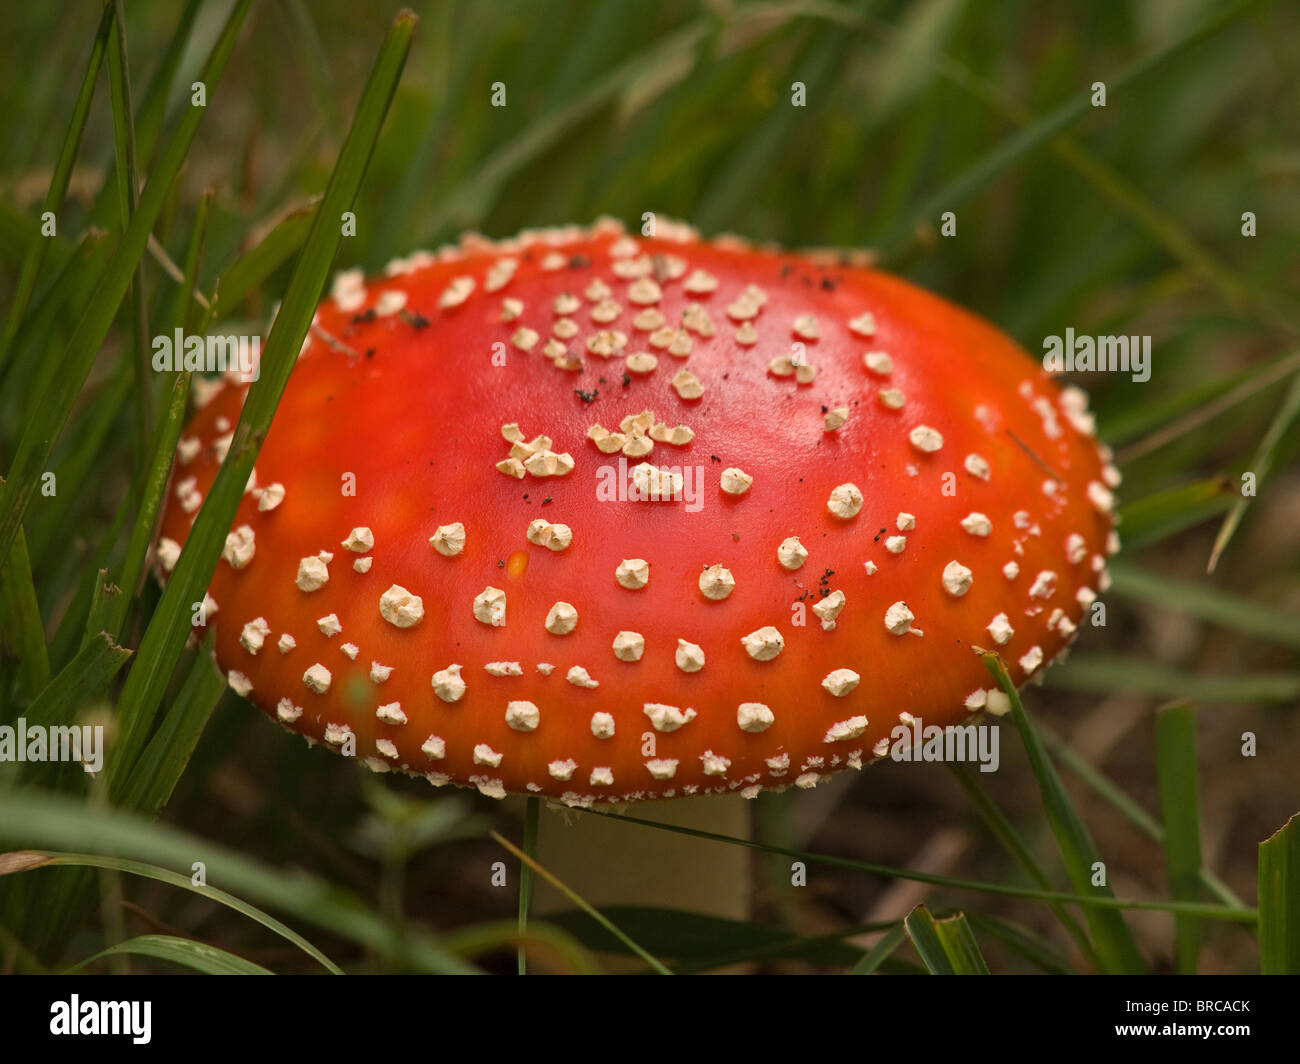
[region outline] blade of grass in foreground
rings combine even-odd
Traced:
[[[408,11],[398,14],[382,46],[325,193],[266,344],[259,378],[250,389],[228,454],[210,490],[143,639],[120,701],[120,733],[109,783],[115,802],[123,795],[189,631],[191,606],[203,598],[243,492],[329,275],[330,267],[342,238],[339,218],[354,204],[404,65],[416,20]]]
[[[1281,830],[1260,845],[1258,870],[1259,926],[1261,974],[1300,974],[1300,906],[1296,903],[1300,895],[1300,814],[1291,817]]]
[[[272,867],[225,846],[132,813],[101,807],[44,792],[9,794],[0,806],[0,839],[19,846],[76,851],[51,856],[52,863],[104,867],[155,878],[231,906],[265,924],[268,917],[252,909],[252,903],[277,909],[386,957],[400,956],[417,970],[432,973],[472,973],[477,969],[449,953],[433,934],[413,925],[405,925],[399,934],[362,898],[300,869]],[[205,862],[208,880],[222,883],[222,889],[192,883],[190,874],[194,860]],[[185,869],[183,874],[168,869]]]
[[[989,971],[965,916],[961,912],[936,920],[924,905],[915,907],[904,920],[904,927],[908,936],[930,973],[948,975],[988,975]]]
[[[30,726],[44,727],[72,725],[89,697],[106,685],[130,655],[130,651],[117,645],[106,634],[91,638],[82,649],[53,679],[23,713]],[[87,891],[90,880],[84,873],[70,870],[58,872],[39,883],[23,881],[0,882],[0,918],[10,925],[21,928],[26,940],[23,947],[40,952],[46,940],[47,930],[77,891]],[[76,763],[28,762],[19,766],[18,781],[24,787],[35,785],[83,794],[88,775]],[[36,910],[37,897],[41,908]]]
[[[0,563],[8,555],[53,450],[105,338],[147,245],[148,237],[190,147],[205,108],[189,107],[184,113],[144,191],[119,246],[58,361],[58,374],[33,407],[9,468],[6,481],[0,488]],[[213,93],[226,65],[252,0],[237,0],[200,77]]]
[[[105,6],[69,125],[54,166],[49,187],[41,207],[41,214],[52,213],[57,217],[65,196],[93,97],[96,80],[107,46],[107,41],[113,22],[113,10],[110,4]],[[31,243],[24,258],[0,342],[0,372],[4,368],[10,347],[28,307],[45,254],[50,244],[49,239],[39,238]]]
[[[1093,882],[1097,870],[1105,867],[1083,822],[1025,711],[1015,687],[997,655],[985,652],[981,659],[1011,701],[1013,718],[1039,786],[1048,820],[1061,852],[1068,876],[1077,893],[1115,897],[1106,877],[1100,887]],[[1083,911],[1092,934],[1092,942],[1107,972],[1141,974],[1145,966],[1128,926],[1119,912],[1089,907]]]
[[[109,581],[108,569],[96,569],[95,580],[82,641],[83,648],[100,633],[109,634],[110,630],[107,621],[116,601],[122,594],[121,589]]]
[[[208,975],[273,975],[270,970],[222,949],[199,942],[174,936],[153,934],[138,936],[118,943],[69,968],[64,974],[72,974],[102,959],[120,955],[142,956],[171,962]]]
[[[1175,703],[1156,711],[1156,756],[1157,780],[1165,832],[1164,852],[1169,892],[1173,898],[1195,901],[1200,895],[1199,875],[1201,863],[1199,812],[1199,778],[1196,753],[1196,716],[1191,704]],[[1201,933],[1200,921],[1188,916],[1175,916],[1175,955],[1177,970],[1180,974],[1196,974]]]
[[[131,860],[80,853],[63,853],[39,851],[16,851],[0,855],[0,876],[49,867],[92,867],[140,876],[187,890],[228,907],[262,925],[299,948],[333,974],[344,973],[322,953],[290,928],[263,911],[221,890],[193,882],[193,878],[155,865]]]
[[[212,656],[213,635],[209,635],[197,653],[171,708],[160,727],[151,738],[122,798],[122,804],[154,816],[165,806],[185,769],[211,715],[226,689],[226,681],[216,668]]]
[[[107,634],[103,633],[91,638],[78,654],[58,673],[24,712],[29,725],[51,726],[71,723],[83,700],[109,681],[131,655],[131,650],[120,646]]]

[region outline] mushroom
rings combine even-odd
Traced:
[[[209,590],[217,661],[241,693],[283,726],[381,771],[398,770],[499,798],[514,792],[581,806],[807,787],[883,756],[899,718],[943,726],[1007,706],[972,647],[996,649],[1019,684],[1035,676],[1075,638],[1086,608],[1105,587],[1117,474],[1094,437],[1083,393],[1061,388],[1009,338],[982,320],[900,279],[865,267],[751,247],[734,238],[705,242],[686,226],[659,220],[656,238],[626,235],[616,223],[529,232],[504,242],[468,236],[456,247],[395,260],[379,278],[340,274],[293,371]],[[215,473],[248,386],[231,380],[215,391],[184,432],[156,554],[165,579]]]

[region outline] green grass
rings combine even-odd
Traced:
[[[1202,864],[1200,837],[1200,790],[1196,752],[1196,716],[1191,706],[1177,703],[1160,708],[1157,718],[1157,771],[1162,813],[1166,829],[1165,852],[1168,888],[1172,897],[1194,901],[1200,894],[1199,874]],[[1182,974],[1196,973],[1201,933],[1200,922],[1188,917],[1175,917],[1175,956],[1177,969]]]
[[[1300,972],[1293,766],[1300,742],[1300,540],[1293,531],[1300,490],[1300,313],[1294,243],[1300,220],[1295,7],[1266,1],[1201,5],[972,5],[953,0],[704,4],[570,0],[561,19],[524,0],[424,2],[412,16],[329,0],[190,0],[183,6],[109,3],[37,6],[5,36],[0,147],[0,723],[106,721],[115,741],[110,771],[93,780],[75,766],[0,766],[0,971],[400,972],[601,970],[614,954],[645,971],[1019,972]],[[593,906],[571,891],[569,913],[530,913],[533,878],[555,879],[535,857],[538,802],[521,810],[361,773],[290,743],[227,692],[203,650],[186,650],[190,622],[330,271],[448,242],[469,227],[494,235],[613,214],[634,227],[647,209],[788,246],[874,247],[886,265],[998,322],[1031,350],[1062,330],[1153,335],[1152,380],[1082,379],[1124,472],[1121,554],[1103,628],[1086,625],[1068,663],[1013,699],[1001,772],[868,769],[812,830],[797,792],[763,797],[757,837],[746,841],[602,813],[817,869],[818,892],[766,881],[750,923],[664,908]],[[165,591],[146,577],[146,561],[194,380],[148,371],[148,337],[177,327],[261,330],[278,303],[262,365],[221,472]],[[970,854],[941,871],[911,868],[915,842],[955,823],[974,841]],[[873,899],[902,881],[924,889],[925,904],[877,921],[834,898]],[[511,888],[489,890],[482,869],[505,857]],[[507,108],[487,105],[494,81],[508,85]],[[348,209],[362,222],[346,239],[337,220]],[[957,236],[939,235],[944,211],[957,213]],[[794,81],[806,86],[807,107],[789,106]],[[1093,82],[1107,83],[1106,107],[1091,106]],[[1242,236],[1243,211],[1256,215],[1258,235]],[[199,858],[218,887],[194,879]]]
[[[918,906],[904,921],[905,931],[930,974],[957,975],[973,975],[990,974],[965,914],[958,913],[937,920],[924,906]]]

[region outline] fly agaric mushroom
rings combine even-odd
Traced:
[[[943,726],[1007,706],[972,647],[996,649],[1019,684],[1036,675],[1066,647],[1105,580],[1118,475],[1094,437],[1083,392],[1060,388],[1007,337],[986,322],[902,280],[862,266],[751,247],[733,237],[704,243],[688,227],[659,220],[656,238],[631,237],[614,224],[529,232],[503,243],[467,236],[459,246],[391,261],[381,278],[338,274],[288,384],[208,591],[217,658],[233,688],[286,727],[384,771],[400,770],[500,797],[515,791],[578,805],[811,786],[832,773],[884,756],[899,718]],[[231,381],[211,392],[183,435],[156,554],[165,577],[223,458],[248,385]]]

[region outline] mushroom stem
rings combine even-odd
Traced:
[[[541,819],[538,848],[539,862],[594,906],[633,905],[683,910],[741,920],[749,919],[751,911],[751,857],[749,849],[551,805]],[[752,836],[751,813],[754,804],[735,794],[651,802],[638,805],[632,814],[642,819],[749,840]],[[570,902],[543,881],[536,882],[536,911],[551,912],[571,908]]]

